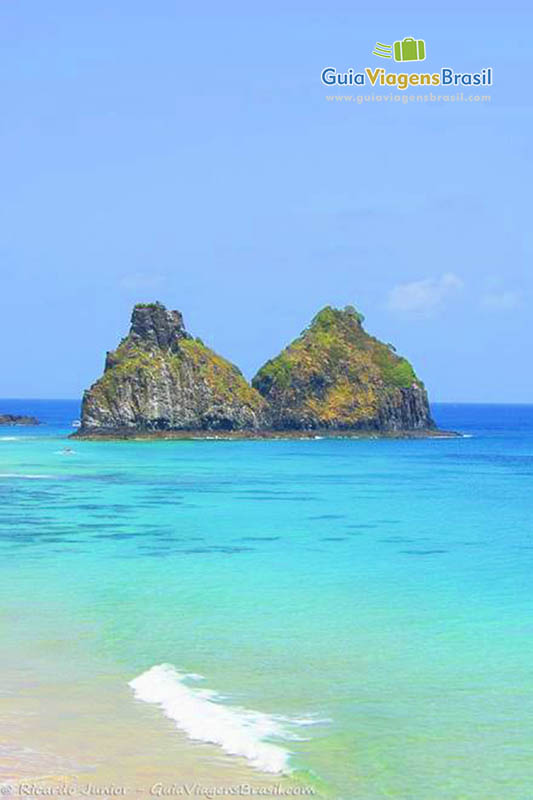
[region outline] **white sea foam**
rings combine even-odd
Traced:
[[[5,478],[11,478],[31,480],[36,479],[51,479],[54,477],[50,475],[23,474],[15,473],[0,473],[0,479]]]
[[[17,441],[21,439],[22,439],[22,437],[10,436],[0,436],[0,441]]]
[[[195,674],[180,674],[172,665],[162,664],[153,667],[136,678],[129,683],[137,699],[159,705],[166,716],[175,721],[177,727],[184,732],[190,739],[218,745],[228,754],[246,758],[252,766],[264,772],[275,773],[290,772],[288,762],[290,753],[287,749],[268,740],[296,740],[300,738],[289,731],[290,726],[315,724],[321,720],[307,719],[293,720],[224,704],[220,695],[214,691],[187,686],[186,681],[199,681],[203,677]]]

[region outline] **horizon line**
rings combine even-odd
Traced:
[[[499,405],[528,406],[533,406],[533,399],[528,401],[501,400],[495,401],[469,400],[430,400],[430,405],[484,405],[488,406]],[[10,397],[0,397],[0,402],[23,401],[32,401],[81,402],[83,396],[77,397],[19,397],[12,396]]]

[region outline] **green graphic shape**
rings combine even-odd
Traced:
[[[406,37],[402,40],[394,42],[394,60],[399,62],[406,61],[423,61],[426,57],[425,40],[416,40],[411,37]]]
[[[374,49],[372,54],[384,58],[392,58],[392,46],[377,42]]]

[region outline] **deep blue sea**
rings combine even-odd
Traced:
[[[44,424],[36,428],[0,427],[0,574],[2,678],[4,706],[0,706],[1,739],[12,779],[29,774],[41,756],[50,775],[67,774],[74,769],[112,771],[111,761],[122,759],[140,780],[157,758],[179,767],[183,758],[204,771],[231,769],[237,762],[255,780],[279,774],[337,800],[526,800],[531,794],[533,731],[533,406],[437,404],[432,409],[439,426],[465,434],[455,439],[99,442],[67,441],[80,407],[75,401],[2,400],[0,412],[36,414]],[[109,746],[96,751],[96,726]],[[147,748],[143,762],[139,742]]]

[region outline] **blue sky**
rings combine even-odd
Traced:
[[[366,328],[410,358],[436,401],[533,402],[532,338],[531,123],[531,16],[518,5],[448,5],[447,10],[429,12],[411,2],[401,15],[388,2],[371,12],[347,3],[206,4],[149,3],[130,0],[38,3],[22,0],[0,4],[0,142],[3,159],[0,205],[1,323],[2,359],[0,397],[77,397],[101,372],[104,356],[127,330],[132,303],[157,299],[182,311],[189,329],[239,365],[248,376],[302,330],[316,311],[327,304],[355,304],[366,316]],[[376,40],[389,43],[406,35],[426,39],[426,70],[474,71],[493,66],[492,103],[407,105],[328,103],[320,70],[391,66],[370,55]]]

